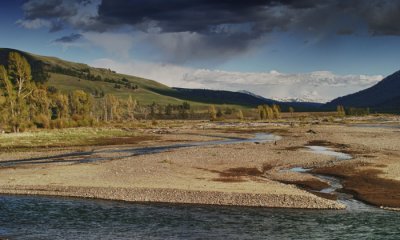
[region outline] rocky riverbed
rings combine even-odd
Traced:
[[[368,201],[373,197],[363,198],[363,187],[349,184],[352,174],[368,169],[377,174],[368,173],[365,177],[370,177],[390,180],[394,187],[399,181],[399,165],[397,149],[400,149],[397,130],[388,128],[374,128],[337,125],[312,125],[292,127],[287,124],[240,124],[235,126],[189,122],[185,128],[174,128],[167,131],[153,130],[147,134],[157,135],[160,140],[131,145],[97,146],[82,149],[56,150],[44,153],[37,151],[18,153],[9,152],[0,154],[0,192],[10,194],[33,194],[70,196],[144,202],[156,202],[271,207],[294,208],[338,209],[346,207],[333,199],[328,199],[306,191],[300,183],[327,185],[325,181],[310,174],[280,171],[294,167],[311,167],[322,173],[323,169],[331,175],[341,175],[331,169],[337,169],[344,164],[355,171],[344,172],[340,177],[345,179],[344,186],[349,188],[358,198],[375,205],[387,207],[398,207],[399,197],[393,192],[394,188],[386,189],[386,193],[392,191],[390,202]],[[256,133],[273,133],[282,137],[280,140],[243,142],[234,144],[220,144],[168,149],[168,151],[143,155],[132,154],[132,149],[157,146],[204,141],[228,140],[234,138],[250,139]],[[328,155],[317,155],[304,148],[308,145],[321,145],[352,154],[354,159],[343,163]],[[378,180],[369,185],[369,196],[372,188],[385,189]],[[45,155],[49,161],[43,161],[40,155]],[[65,152],[78,152],[77,155],[69,155]],[[90,152],[86,155],[79,155],[80,151]],[[35,156],[33,160],[28,156]],[[81,161],[84,157],[87,161]]]

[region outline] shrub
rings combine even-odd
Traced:
[[[38,128],[49,128],[50,126],[50,118],[44,114],[40,114],[36,116],[35,116],[33,120],[33,122],[36,126]]]

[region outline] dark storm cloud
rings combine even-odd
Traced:
[[[26,2],[22,7],[26,19],[36,19],[41,18],[45,19],[58,18],[69,17],[73,16],[77,14],[77,10],[72,3],[68,5],[63,4],[63,0],[32,0]]]
[[[99,6],[97,21],[109,26],[132,25],[143,28],[148,28],[156,26],[163,32],[182,32],[186,31],[193,32],[208,33],[212,27],[227,24],[233,24],[254,23],[254,31],[268,32],[275,30],[285,30],[292,25],[303,31],[312,28],[319,28],[321,23],[325,24],[327,19],[331,19],[331,21],[340,20],[342,16],[346,15],[350,18],[360,18],[367,26],[373,35],[400,35],[400,0],[287,0],[263,0],[233,1],[223,0],[219,1],[211,0],[172,0],[168,1],[162,0],[103,0]],[[357,31],[359,26],[355,26],[350,30],[351,23],[347,23],[346,34]],[[338,25],[338,29],[327,29],[334,33],[343,34],[342,27]],[[322,16],[318,12],[325,12]]]
[[[271,32],[274,28],[278,29],[285,28],[288,23],[293,16],[289,15],[287,10],[278,10],[285,11],[282,16],[280,12],[272,12],[270,8],[282,6],[295,9],[311,8],[318,5],[312,1],[266,0],[233,1],[223,0],[219,1],[207,0],[172,0],[168,1],[160,0],[136,0],[132,1],[124,0],[103,0],[99,7],[98,16],[97,20],[110,26],[128,25],[132,25],[143,28],[159,27],[162,32],[190,32],[209,33],[213,27],[226,24],[233,25],[252,23],[254,26],[263,25],[272,25],[268,28],[260,28],[256,30],[264,29]]]
[[[80,34],[72,33],[74,34],[71,34],[67,36],[62,37],[54,40],[53,42],[58,43],[70,43],[74,42],[78,40],[83,36]]]
[[[85,19],[72,27],[80,30],[105,31],[124,26],[132,26],[145,31],[174,32],[195,32],[205,34],[230,34],[233,29],[223,32],[214,31],[224,27],[236,25],[235,32],[253,33],[257,38],[260,34],[276,30],[286,30],[290,27],[296,26],[296,30],[305,31],[311,28],[317,28],[328,19],[332,21],[339,20],[343,14],[353,18],[359,18],[368,28],[373,35],[400,35],[400,0],[394,0],[252,0],[168,0],[101,0],[98,6],[98,14],[91,17],[89,22]],[[81,6],[85,6],[96,1],[90,0],[28,0],[22,7],[25,16],[24,20],[42,19],[52,20],[57,19],[68,23],[69,18],[77,17],[78,11]],[[350,22],[346,28],[345,34],[359,30],[351,28],[352,24]],[[342,26],[337,29],[328,29],[333,33],[344,34]],[[57,23],[60,27],[66,24]],[[319,12],[325,12],[322,16]],[[245,25],[243,29],[239,27]]]
[[[256,43],[262,41],[272,32],[294,32],[304,34],[310,38],[321,38],[321,36],[364,34],[366,29],[370,35],[400,35],[400,0],[28,0],[23,6],[26,21],[40,19],[50,22],[49,27],[51,31],[56,31],[68,26],[78,31],[107,32],[123,29],[129,29],[149,36],[149,41],[171,50],[171,55],[179,55],[178,59],[185,59],[189,56],[201,58],[216,52],[221,55],[227,56],[247,51]],[[188,48],[171,46],[166,41],[182,42],[182,45]],[[81,14],[84,6],[92,6],[92,13]],[[173,52],[179,49],[179,54]]]

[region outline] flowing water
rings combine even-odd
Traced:
[[[399,239],[400,233],[400,212],[387,211],[365,205],[349,197],[340,194],[339,199],[348,206],[348,210],[306,210],[230,207],[163,204],[147,204],[55,197],[2,195],[0,199],[0,238],[13,239],[219,239],[223,238],[228,239]],[[253,139],[232,139],[202,143],[179,144],[164,147],[133,149],[123,149],[132,155],[156,153],[176,148],[221,144],[229,144],[243,142],[261,142],[278,140],[279,137],[268,134],[259,134]],[[349,158],[341,153],[319,147],[311,147],[310,151],[322,154],[332,155],[340,159],[345,160]],[[341,187],[339,179],[326,176],[318,175],[331,183],[331,187],[322,191],[328,192],[334,192]],[[21,163],[39,163],[57,161],[57,158],[51,158],[44,161],[40,159],[32,159]],[[79,164],[80,158],[90,156],[91,152],[74,154]],[[291,171],[306,172],[310,169],[298,168]],[[8,162],[9,165],[16,165],[22,162]]]
[[[375,207],[366,204],[362,202],[357,200],[350,194],[344,193],[340,191],[343,187],[340,180],[336,177],[319,174],[314,174],[310,173],[314,176],[318,178],[326,181],[330,186],[326,188],[319,191],[313,191],[316,192],[334,194],[337,196],[339,202],[344,204],[348,210],[359,210],[368,211],[374,209]],[[350,160],[354,158],[349,154],[344,153],[335,151],[330,148],[322,146],[307,146],[310,152],[317,154],[321,154],[335,157],[339,161]],[[289,169],[289,171],[301,173],[309,173],[313,168],[294,167],[294,168]]]
[[[223,239],[371,239],[399,239],[400,233],[400,213],[377,209],[361,210],[353,210],[327,211],[229,207],[128,203],[109,201],[29,196],[0,196],[0,237],[12,239]]]

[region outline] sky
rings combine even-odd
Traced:
[[[84,63],[97,67],[110,68],[119,72],[153,79],[172,87],[219,89],[237,91],[245,90],[269,98],[285,99],[298,98],[323,102],[370,87],[392,73],[399,70],[400,42],[400,0],[179,0],[3,0],[0,12],[0,47],[13,48],[41,55],[54,56],[67,60]]]

